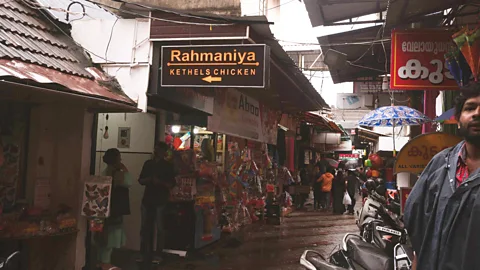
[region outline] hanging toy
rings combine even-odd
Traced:
[[[372,165],[372,163],[370,159],[366,159],[368,160],[365,160],[364,165],[366,167],[371,167]]]
[[[469,32],[467,28],[463,28],[462,30],[456,33],[452,36],[453,40],[460,50],[465,58],[469,66],[474,77],[475,81],[478,81],[478,76],[479,68],[478,66],[479,60],[478,58],[479,54],[477,46],[478,46],[478,37],[480,33],[479,29],[477,27],[474,31]]]

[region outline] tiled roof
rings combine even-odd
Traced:
[[[89,62],[83,53],[83,49],[78,46],[67,36],[58,29],[42,12],[45,12],[30,7],[25,3],[19,0],[0,1],[0,58],[4,59],[19,60],[24,62],[31,63],[57,70],[67,74],[75,75],[90,78],[94,77],[84,69],[89,65]]]

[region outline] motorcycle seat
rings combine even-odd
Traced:
[[[372,270],[390,270],[394,268],[394,261],[392,257],[387,255],[382,249],[378,248],[371,244],[366,242],[359,238],[349,238],[347,242],[348,257],[357,264],[365,269]]]
[[[345,268],[339,267],[331,264],[326,261],[317,254],[313,252],[309,252],[306,256],[307,261],[311,263],[316,269],[327,270],[346,270]]]

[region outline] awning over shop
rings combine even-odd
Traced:
[[[325,56],[325,62],[329,69],[334,83],[350,82],[355,81],[365,81],[365,78],[374,78],[389,73],[390,67],[391,41],[391,33],[392,27],[387,25],[384,30],[381,25],[368,27],[357,30],[343,32],[326,36],[318,37],[319,43]],[[443,18],[443,14],[436,14],[422,20],[423,27],[436,27]]]
[[[166,44],[237,44],[246,43],[267,44],[270,49],[270,87],[263,89],[242,88],[242,92],[266,104],[269,108],[287,113],[291,113],[320,110],[329,107],[307,78],[283,49],[271,32],[267,18],[263,16],[232,17],[198,13],[188,13],[186,17],[172,11],[163,11],[155,7],[148,7],[144,5],[140,7],[133,4],[124,4],[122,9],[140,12],[150,11],[153,18],[159,18],[159,20],[152,20],[151,29],[151,40],[157,43]],[[169,22],[164,19],[198,23],[198,25],[186,25]],[[226,24],[223,26],[209,26],[209,24]]]
[[[319,110],[326,108],[330,108],[308,79],[284,50],[270,31],[269,25],[265,24],[252,24],[251,26],[253,31],[250,34],[255,43],[265,43],[270,47],[271,51],[272,64],[271,81],[271,86],[264,94],[263,100],[271,99],[267,96],[278,96],[280,103],[279,109],[285,112],[312,111]],[[263,92],[255,91],[261,94]]]
[[[386,9],[387,4],[387,0],[359,0],[355,1],[345,0],[304,0],[305,5],[309,15],[313,27],[325,25],[326,26],[332,25],[336,22],[347,20],[357,17],[380,12]]]
[[[103,86],[97,81],[102,81],[106,85],[108,84],[108,80],[102,72],[94,68],[87,69],[96,79],[94,80],[82,77],[71,75],[52,69],[33,64],[21,62],[22,61],[12,60],[0,59],[0,76],[3,80],[20,79],[38,85],[43,85],[43,87],[50,88],[57,86],[61,87],[63,91],[83,96],[86,96],[103,99],[113,102],[117,102],[125,105],[132,106],[131,110],[134,111],[135,103],[120,90],[116,90],[112,87]]]
[[[313,27],[325,25],[327,26],[344,21],[344,23],[355,23],[354,18],[376,13],[380,13],[386,11],[388,0],[359,0],[355,1],[343,0],[305,0],[305,5],[309,15]],[[387,22],[387,26],[395,26],[402,25],[421,20],[423,21],[422,16],[426,16],[450,8],[455,8],[461,5],[477,2],[474,0],[424,0],[419,1],[407,0],[399,0],[395,1],[390,1],[389,9],[386,18]],[[361,23],[369,23],[382,21],[384,19],[380,15],[379,20],[367,21]]]
[[[365,141],[377,143],[380,137],[385,136],[384,134],[378,133],[361,127],[357,127],[356,129],[356,133],[360,139],[364,140]]]
[[[327,117],[309,112],[303,114],[300,118],[300,120],[313,125],[325,131],[336,133],[343,133],[342,129],[332,120],[328,119]]]
[[[381,26],[374,26],[357,30],[344,32],[336,34],[321,37],[317,37],[326,58],[333,57],[331,59],[340,53],[345,55],[345,58],[340,57],[333,61],[326,60],[328,66],[334,83],[349,82],[354,81],[361,77],[368,77],[381,75],[386,73],[385,68],[385,59],[389,59],[390,53],[390,44],[389,35],[387,34],[387,38],[383,40],[387,57],[385,57],[385,53],[381,42],[379,42],[382,32]],[[385,29],[385,33],[390,33],[389,29]]]

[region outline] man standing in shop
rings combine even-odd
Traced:
[[[430,162],[415,185],[406,202],[404,219],[415,253],[414,265],[413,269],[430,270],[469,270],[480,269],[480,262],[477,257],[480,250],[480,138],[480,84],[474,83],[464,89],[457,100],[455,108],[459,131],[464,140],[455,147],[446,149],[435,156]]]
[[[161,256],[164,246],[164,210],[170,195],[170,190],[175,184],[175,174],[173,164],[165,159],[168,149],[168,145],[163,142],[159,142],[155,147],[153,159],[146,161],[143,166],[139,179],[139,183],[145,187],[141,209],[142,222],[141,229],[141,249],[142,257],[141,262],[143,261],[142,269],[147,270],[151,269],[152,262],[156,264],[161,262]],[[155,232],[156,228],[157,242],[156,249],[158,258],[154,258],[153,243]]]

